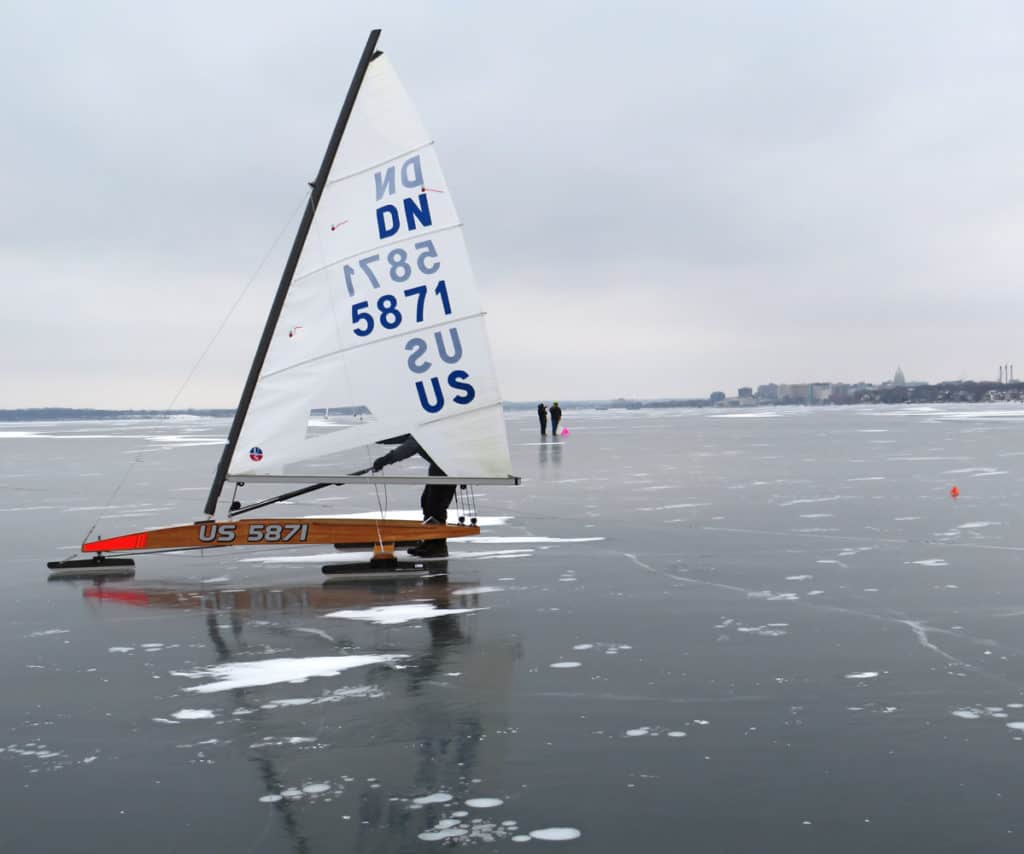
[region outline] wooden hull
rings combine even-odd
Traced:
[[[211,548],[244,545],[250,546],[313,545],[341,544],[371,548],[380,544],[405,545],[420,541],[472,536],[480,534],[479,527],[470,525],[425,525],[420,522],[401,520],[267,518],[224,522],[211,521],[157,529],[87,542],[82,545],[82,551],[87,553],[174,549]]]

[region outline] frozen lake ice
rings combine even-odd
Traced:
[[[508,424],[519,488],[489,488],[479,500],[483,535],[452,543],[446,577],[350,580],[321,576],[319,564],[348,559],[316,547],[140,556],[134,580],[46,583],[45,561],[69,554],[94,522],[103,536],[197,519],[227,423],[216,419],[0,425],[0,530],[3,534],[0,778],[7,806],[0,833],[2,850],[136,850],[143,839],[177,851],[211,839],[221,851],[402,851],[455,844],[504,851],[522,845],[617,853],[643,839],[653,850],[907,851],[1018,851],[1024,788],[1012,757],[1024,748],[1024,539],[1020,525],[1023,410],[1012,406],[776,408],[752,413],[715,410],[566,411],[569,437],[542,440],[530,413],[509,413]],[[346,486],[283,507],[295,517],[374,513],[373,493]],[[414,513],[416,491],[391,488],[389,507]],[[104,503],[132,460],[133,474],[108,508]]]

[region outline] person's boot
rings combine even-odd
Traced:
[[[445,539],[438,539],[434,540],[426,540],[420,545],[413,548],[409,549],[408,554],[412,556],[424,558],[439,558],[448,557],[448,551]]]
[[[421,539],[415,542],[407,551],[408,554],[415,555],[417,550],[423,547],[429,541]],[[430,526],[442,524],[439,520],[432,516],[424,519],[423,524]]]

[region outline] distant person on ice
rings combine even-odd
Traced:
[[[455,494],[455,485],[437,485],[427,483],[421,495],[421,507],[425,525],[446,524],[447,510]],[[429,464],[428,475],[434,477],[442,477],[447,474],[437,465],[412,436],[404,436],[400,444],[386,454],[374,460],[372,466],[373,472],[379,472],[383,467],[404,460],[417,454],[424,458]],[[423,540],[419,545],[409,549],[408,554],[419,557],[448,557],[446,539]]]
[[[539,403],[537,409],[538,416],[540,424],[540,429],[541,435],[546,435],[548,417],[548,413],[544,403]]]
[[[552,422],[552,435],[558,435],[558,428],[562,415],[562,411],[557,401],[554,401],[551,407],[550,411]]]

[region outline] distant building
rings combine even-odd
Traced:
[[[799,404],[805,404],[810,402],[811,394],[811,385],[804,383],[802,384],[778,384],[778,401],[782,403]]]
[[[773,383],[759,385],[757,388],[756,397],[763,401],[778,401],[778,385]]]
[[[817,404],[827,402],[831,399],[832,387],[831,383],[815,383],[810,386],[810,391],[809,398],[810,402]]]
[[[714,391],[709,395],[709,400],[713,403],[719,403],[725,400],[726,396],[724,392],[720,391]]]
[[[904,374],[901,367],[898,366],[893,378],[893,385],[898,386],[905,386],[906,382]]]
[[[750,398],[754,395],[751,387],[739,387],[737,396],[742,399],[745,398]]]

